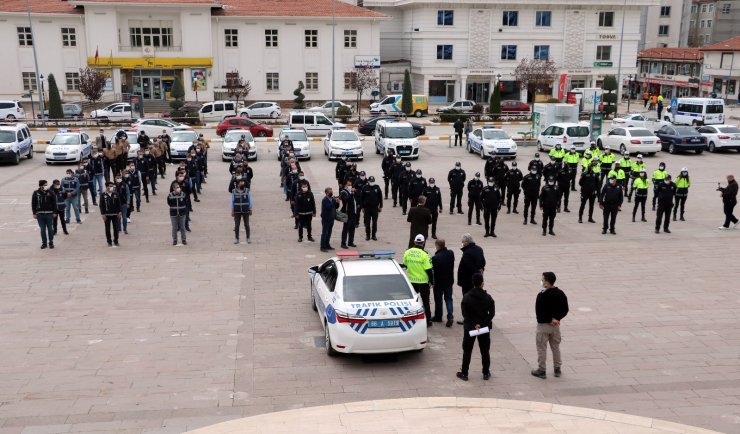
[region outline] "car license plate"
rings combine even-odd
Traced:
[[[700,139],[691,139],[691,141],[690,139],[691,143],[699,143],[700,141]]]
[[[67,157],[65,156],[56,155],[55,154],[54,159],[61,160],[63,160]]]
[[[653,144],[653,141],[644,141],[643,144]]]
[[[353,154],[353,152],[351,151],[346,151],[342,154],[345,156],[352,156]]]
[[[295,156],[300,156],[301,154],[301,152],[297,150],[293,150],[295,151],[293,152]]]
[[[380,328],[399,327],[400,323],[400,320],[370,320],[367,325],[371,328]]]
[[[740,134],[735,135],[733,136],[733,140],[740,140]]]
[[[404,150],[400,150],[399,153],[399,155],[409,155],[411,152],[412,151]]]

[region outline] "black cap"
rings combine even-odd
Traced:
[[[411,167],[411,163],[410,162],[406,162],[405,165],[405,167]]]
[[[513,162],[512,163],[512,167],[516,167],[517,166],[517,162],[515,161]]]
[[[458,160],[455,164],[455,166],[461,166],[461,162],[459,161]]]
[[[370,182],[375,182],[375,178],[374,176],[370,176],[368,180]]]
[[[480,177],[480,172],[476,172],[475,175],[476,177]]]
[[[416,172],[417,175],[421,175],[422,174],[422,170],[421,169],[417,169]]]
[[[548,181],[553,181],[554,183],[555,179],[553,176],[549,176],[548,179]]]
[[[362,176],[365,176],[366,175],[365,171],[360,171],[360,173],[358,173]]]
[[[495,181],[494,177],[488,177],[488,182],[493,182]]]
[[[433,178],[429,178],[429,183],[435,183],[435,179]]]
[[[616,176],[614,175],[612,175],[608,177],[610,178],[608,179],[613,180],[611,179],[616,180]]]
[[[537,152],[533,155],[536,157],[539,157],[540,156],[539,152]]]

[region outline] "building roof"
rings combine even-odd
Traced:
[[[638,59],[645,58],[655,59],[676,60],[698,61],[703,59],[703,53],[697,48],[652,48],[641,51],[638,55]]]
[[[29,0],[30,9],[32,13],[59,13],[80,14],[84,13],[82,9],[78,8],[66,1],[62,0]],[[3,0],[0,9],[0,13],[27,13],[26,0]]]
[[[214,15],[254,17],[331,17],[333,4],[335,16],[341,18],[386,18],[383,14],[337,0],[221,0],[224,6],[222,10],[215,11]]]
[[[730,39],[712,44],[704,46],[699,49],[702,51],[740,51],[740,36],[737,36]]]
[[[108,3],[115,4],[119,3],[132,4],[170,4],[174,5],[179,4],[193,4],[212,5],[215,7],[220,7],[223,2],[216,0],[70,0],[76,3]]]

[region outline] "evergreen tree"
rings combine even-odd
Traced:
[[[409,70],[407,69],[404,74],[404,79],[402,91],[402,111],[407,115],[411,115],[413,111],[413,95],[410,74]]]
[[[60,119],[64,118],[62,103],[59,92],[54,75],[49,73],[48,80],[48,88],[49,96],[48,105],[47,110],[48,108],[49,119]]]
[[[170,106],[176,111],[184,105],[183,99],[185,95],[184,86],[182,80],[176,77],[173,82],[172,86],[170,90],[170,96],[175,99],[170,102]]]
[[[304,90],[304,85],[302,81],[299,81],[298,88],[295,89],[293,93],[294,94],[296,98],[293,100],[295,104],[293,108],[300,109],[304,109],[305,107],[305,96],[302,92],[303,88]]]
[[[615,75],[606,75],[602,83],[602,89],[604,92],[602,98],[604,105],[604,111],[607,117],[610,114],[616,113],[617,109],[617,96],[616,92],[618,85]]]
[[[489,113],[496,115],[500,115],[501,111],[501,83],[499,82],[495,84],[494,89],[492,93],[490,98],[490,102]]]

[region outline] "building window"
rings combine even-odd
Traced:
[[[30,27],[17,27],[18,40],[20,46],[33,46],[33,41]]]
[[[265,32],[265,46],[269,48],[279,47],[278,46],[278,30],[276,29],[266,29]]]
[[[344,30],[344,47],[347,48],[357,48],[357,30]]]
[[[442,26],[453,26],[454,20],[454,10],[437,10],[437,25]]]
[[[549,58],[549,45],[535,45],[534,48],[534,52],[533,56],[535,60],[548,60]]]
[[[613,27],[614,16],[614,12],[612,11],[606,11],[604,12],[599,12],[599,27]]]
[[[708,6],[708,11],[709,13],[713,12],[714,8],[714,4],[712,3],[711,2]]]
[[[611,48],[613,48],[609,45],[605,45],[607,46],[597,46],[596,56],[596,60],[599,61],[607,61],[611,60]]]
[[[317,48],[318,46],[318,30],[306,30],[304,31],[305,39],[305,47],[308,48]]]
[[[70,91],[79,91],[79,86],[80,82],[79,73],[75,72],[71,72],[73,73],[66,73],[66,78],[67,90]]]
[[[724,69],[732,67],[730,66],[734,57],[734,53],[722,53],[720,61],[720,69]]]
[[[696,24],[695,20],[690,20],[690,28],[696,27],[695,26]]]
[[[502,20],[502,25],[505,26],[515,27],[518,26],[518,11],[503,11]]]
[[[224,30],[225,38],[225,47],[229,48],[233,48],[238,47],[238,29],[226,29]]]
[[[279,91],[279,73],[275,73],[273,72],[271,73],[266,73],[266,90],[269,91]]]
[[[516,60],[517,45],[502,45],[501,50],[501,60]]]
[[[668,36],[669,32],[669,25],[659,25],[658,34],[660,36]]]
[[[700,23],[700,28],[705,28],[705,20],[701,20]]]
[[[305,89],[309,91],[317,91],[318,89],[318,73],[314,72],[307,72],[305,75]]]
[[[701,13],[706,13],[707,11],[707,5],[705,4],[704,3],[701,7]]]
[[[453,56],[453,46],[451,45],[437,45],[437,60],[452,60]]]
[[[730,13],[731,5],[730,3],[727,3],[723,4],[721,11],[722,14],[728,14]]]
[[[660,16],[663,17],[668,17],[670,16],[671,8],[670,6],[661,6],[660,12]]]
[[[344,89],[347,90],[356,90],[357,88],[357,73],[355,72],[345,72],[344,75]]]
[[[23,88],[26,91],[32,90],[37,91],[37,84],[36,77],[34,72],[22,72]]]
[[[137,22],[129,21],[130,41],[130,45],[133,47],[151,46],[156,47],[171,47],[173,44],[173,30],[171,21],[165,21],[157,22],[157,25],[149,25],[145,26],[141,21]]]
[[[550,27],[551,25],[551,11],[536,11],[536,26],[539,27]]]
[[[76,28],[71,28],[63,27],[61,29],[62,39],[62,43],[64,47],[77,47],[76,34]]]
[[[691,12],[692,14],[696,14],[698,10],[697,5],[695,4],[691,6]]]
[[[707,28],[711,28],[712,26],[712,21],[714,21],[710,19],[708,20],[707,21]]]

